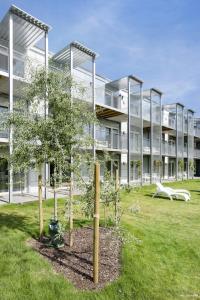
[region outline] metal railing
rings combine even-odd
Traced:
[[[121,98],[123,97],[119,93],[106,90],[104,86],[102,86],[96,88],[96,102],[99,104],[105,105],[110,107],[122,111],[120,112],[128,113],[127,98]]]
[[[199,158],[200,158],[200,149],[196,149],[195,147],[194,152],[194,157]]]
[[[176,127],[176,120],[177,119],[173,118],[170,117],[166,119],[165,115],[164,117],[163,115],[162,121],[162,125],[167,126],[165,127],[169,127],[175,129]]]
[[[107,134],[106,130],[102,130],[96,130],[96,146],[97,148],[106,149],[112,149],[127,150],[127,135],[125,134],[121,134],[113,132]]]
[[[186,158],[187,154],[187,144],[184,144],[184,155]]]
[[[200,128],[194,128],[194,135],[198,137],[200,137]]]
[[[0,131],[0,138],[3,138],[7,139],[9,135],[8,132],[8,130],[4,130]]]
[[[154,141],[153,139],[152,146],[152,150],[153,154],[157,154],[158,153],[159,155],[160,149],[160,139],[155,139]],[[146,153],[150,153],[151,142],[150,139],[143,138],[143,152]]]
[[[164,155],[175,156],[176,152],[176,144],[172,142],[162,141],[162,154]]]
[[[150,139],[143,138],[143,152],[146,153],[150,153]]]

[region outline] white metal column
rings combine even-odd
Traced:
[[[95,115],[95,109],[96,111],[95,104],[96,98],[95,91],[96,87],[95,86],[96,70],[95,57],[93,57],[92,62],[92,94],[93,108],[93,112]],[[96,153],[95,140],[96,136],[95,129],[95,124],[93,124],[93,158],[95,162],[96,157]]]
[[[48,71],[48,32],[45,32],[45,69],[47,73]],[[48,104],[46,101],[45,108],[46,110],[45,111],[46,117],[48,114]]]
[[[128,149],[127,158],[127,182],[129,186],[130,184],[130,78],[128,78],[128,122],[127,126],[128,124],[127,133],[128,133],[127,136],[127,144],[128,147],[127,151]]]
[[[163,166],[162,153],[162,95],[160,95],[160,102],[159,100],[160,108],[160,183],[162,180],[162,176],[164,165]]]
[[[187,109],[187,178],[188,180],[190,176],[189,171],[189,147],[192,147],[190,146],[192,145],[189,146],[189,112]]]
[[[140,110],[141,126],[141,185],[143,185],[143,92],[142,83],[140,83]]]
[[[48,71],[48,33],[49,32],[45,31],[45,70],[47,74]],[[47,198],[47,183],[49,179],[49,167],[48,163],[45,163],[45,171],[44,169],[45,173],[44,175],[45,177],[45,187],[44,191],[45,195],[44,196],[46,200]],[[45,109],[45,119],[48,115],[48,99],[47,101],[48,96],[48,92],[46,89]]]
[[[73,70],[74,66],[73,62],[74,58],[73,53],[74,55],[73,51],[73,47],[71,45],[70,48],[70,74],[73,80]],[[71,189],[70,196],[71,198],[73,194],[74,184],[74,172],[71,172],[71,176],[70,174],[71,180],[71,185],[70,183]],[[73,99],[72,88],[71,86],[71,92],[70,90],[71,96],[71,108],[73,104]],[[71,154],[70,161],[71,159],[71,163],[73,166],[73,157]],[[71,213],[73,214],[73,210]]]
[[[152,185],[153,181],[153,137],[154,139],[153,134],[153,109],[152,94],[152,90],[150,90],[150,182]]]
[[[182,144],[182,156],[183,164],[182,177],[182,181],[184,177],[184,107],[182,107],[182,141],[183,139]]]
[[[178,108],[176,103],[176,180],[178,180]]]
[[[13,111],[13,17],[12,13],[10,13],[9,18],[9,112],[12,113]],[[9,168],[9,202],[11,203],[13,200],[13,168],[10,163]],[[9,132],[9,152],[10,156],[12,155],[13,151],[13,128],[11,125]]]

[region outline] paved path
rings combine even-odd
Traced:
[[[12,203],[19,204],[29,202],[36,201],[38,200],[38,196],[37,195],[33,195],[26,193],[14,193],[13,195],[13,199]],[[7,204],[9,203],[9,197],[8,193],[0,193],[0,205]],[[67,196],[69,194],[62,192],[64,193],[59,193],[57,194],[57,198],[63,198]],[[53,193],[49,192],[47,192],[47,199],[53,198]]]

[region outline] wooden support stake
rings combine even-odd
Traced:
[[[69,207],[69,246],[72,247],[73,245],[73,182],[71,177],[70,186],[70,192]]]
[[[95,284],[97,284],[99,280],[99,211],[100,191],[100,167],[99,163],[95,163],[95,189],[94,216],[94,220],[93,239],[93,280]]]
[[[118,199],[119,183],[119,171],[120,170],[116,169],[116,181],[115,186],[116,192],[115,207],[115,224],[117,227],[118,219]]]
[[[120,190],[119,189],[119,171],[120,170],[116,169],[116,191]]]
[[[57,209],[57,204],[56,189],[56,169],[54,164],[54,175],[53,179],[54,191],[54,220],[57,220],[58,218],[57,214],[58,216]]]
[[[39,236],[40,240],[42,237],[44,224],[43,226],[43,210],[42,195],[42,177],[41,173],[38,177],[38,189],[39,205]]]
[[[55,186],[54,189],[54,220],[57,220],[57,200]]]

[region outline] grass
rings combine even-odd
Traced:
[[[162,300],[179,299],[200,299],[200,180],[194,180],[175,183],[170,183],[170,186],[191,190],[192,198],[191,202],[177,201],[171,201],[159,198],[151,199],[151,193],[155,190],[155,186],[146,186],[136,191],[126,192],[122,190],[122,201],[125,212],[122,219],[123,224],[131,234],[141,241],[141,243],[132,242],[124,246],[122,253],[122,271],[119,279],[101,291],[93,292],[82,292],[77,290],[61,275],[55,273],[49,263],[26,245],[26,240],[31,236],[37,236],[38,230],[38,203],[29,203],[21,205],[4,205],[0,207],[0,299],[5,300],[42,300],[67,300],[74,299],[89,300],[146,299],[150,300],[158,299]],[[53,203],[51,200],[44,202],[46,227],[53,210]],[[63,216],[64,202],[59,200],[59,213]],[[88,224],[86,219],[76,223],[80,225]]]

